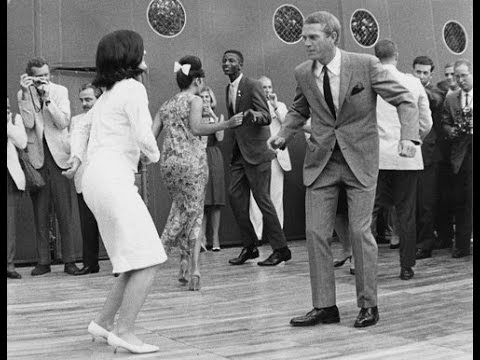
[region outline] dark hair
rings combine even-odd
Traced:
[[[205,77],[204,69],[203,71],[202,66],[201,60],[197,57],[192,55],[188,55],[183,57],[179,60],[179,65],[190,64],[191,66],[188,75],[185,75],[181,70],[177,71],[176,76],[176,80],[178,85],[181,90],[187,89],[192,83],[195,78],[201,78]]]
[[[454,67],[455,62],[451,62],[447,63],[444,67],[445,68]]]
[[[414,59],[412,67],[413,66],[414,68],[416,64],[425,65],[430,65],[431,67],[430,72],[433,72],[434,68],[434,64],[432,59],[427,56],[419,56]]]
[[[243,55],[240,51],[232,49],[225,51],[223,55],[224,56],[228,53],[232,53],[237,55],[239,59],[240,65],[243,65],[244,60]]]
[[[84,84],[80,87],[79,92],[81,92],[87,89],[91,88],[93,90],[95,98],[99,98],[102,93],[102,91],[100,88],[96,87],[90,83],[85,83],[87,84]]]
[[[391,40],[387,39],[383,39],[378,41],[374,48],[375,52],[375,56],[381,60],[393,58],[398,54],[398,50],[396,44]]]
[[[47,61],[42,57],[36,57],[29,60],[26,67],[26,71],[27,75],[31,76],[33,75],[32,68],[33,67],[41,68],[42,67],[45,65],[48,65]]]
[[[100,41],[97,48],[96,57],[96,76],[92,83],[95,87],[106,87],[108,91],[115,83],[124,79],[133,78],[141,74],[143,70],[137,67],[140,65],[144,55],[144,47],[142,37],[136,32],[129,30],[118,30],[104,36]]]
[[[335,42],[336,46],[339,42],[341,31],[341,26],[340,22],[337,17],[330,13],[326,11],[318,11],[308,15],[304,20],[304,24],[318,24],[323,25],[322,31],[330,37],[334,31],[337,35]]]

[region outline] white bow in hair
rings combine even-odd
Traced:
[[[174,71],[175,73],[179,71],[180,70],[182,70],[183,74],[187,75],[188,76],[190,68],[191,68],[191,64],[186,64],[180,65],[180,63],[176,61],[175,60],[174,67]]]

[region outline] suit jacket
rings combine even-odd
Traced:
[[[256,119],[256,123],[252,123],[252,116],[245,116],[242,125],[231,130],[233,133],[233,153],[232,160],[235,160],[235,152],[237,148],[246,162],[253,165],[257,165],[264,162],[270,161],[275,157],[275,153],[268,148],[266,142],[270,136],[270,131],[269,126],[271,122],[271,118],[268,106],[261,83],[243,76],[239,84],[236,97],[235,110],[229,106],[229,87],[226,88],[226,101],[229,118],[235,114],[240,112],[244,112],[250,109],[254,111],[254,116]]]
[[[399,121],[396,108],[378,96],[377,99],[377,118],[379,137],[379,170],[423,170],[424,164],[420,145],[416,145],[416,152],[413,158],[402,157],[398,153],[398,143],[400,139],[400,133],[401,125]],[[394,65],[388,64],[384,65],[397,79],[401,84],[408,88],[417,101],[419,112],[419,122],[420,136],[422,140],[429,135],[432,125],[432,118],[427,95],[424,88],[419,79],[410,74],[406,74],[399,71]]]
[[[271,120],[270,128],[271,134],[274,135],[280,131],[282,123],[283,122],[288,111],[286,105],[282,102],[277,101],[277,112],[269,102],[267,102],[268,104],[272,121]],[[292,170],[291,162],[288,150],[288,148],[282,149],[284,150],[278,149],[276,151],[276,157],[280,166],[282,170],[287,172]]]
[[[447,95],[444,103],[442,123],[445,130],[449,131],[454,125],[454,124],[462,121],[461,91],[461,89],[459,89]],[[454,173],[457,174],[461,166],[466,153],[471,150],[472,142],[472,134],[463,134],[451,140],[451,150],[450,159]]]
[[[68,162],[70,149],[68,135],[68,127],[70,123],[70,105],[67,88],[57,84],[50,83],[50,97],[51,101],[48,106],[43,106],[39,112],[35,111],[32,100],[38,105],[40,102],[35,92],[32,90],[34,100],[29,92],[26,100],[22,100],[22,89],[17,94],[18,104],[26,129],[28,140],[27,146],[29,159],[33,166],[37,169],[41,168],[44,163],[44,157],[43,138],[44,136],[50,151],[56,163],[60,168],[65,169],[69,167]]]
[[[376,113],[377,94],[397,108],[401,125],[400,138],[419,142],[418,109],[413,95],[390,74],[374,56],[341,51],[341,60],[338,114],[335,121],[313,75],[313,60],[308,60],[298,66],[295,70],[297,85],[294,102],[286,116],[286,120],[279,134],[288,143],[297,132],[301,130],[307,118],[312,117],[311,125],[312,131],[304,161],[304,184],[309,187],[322,172],[332,153],[337,142],[348,165],[360,183],[365,186],[375,186],[379,167],[379,144]]]
[[[92,118],[88,113],[82,113],[71,118],[70,133],[70,145],[71,151],[70,158],[76,157],[82,162],[74,176],[74,181],[76,192],[82,193],[81,182],[86,161],[87,149],[91,126]]]
[[[20,164],[16,148],[25,149],[27,145],[27,137],[22,119],[20,115],[17,113],[14,119],[14,123],[12,122],[7,123],[7,169],[16,185],[19,190],[25,190],[26,181],[25,176]]]
[[[434,162],[440,161],[442,157],[442,154],[439,143],[444,136],[444,131],[442,128],[442,113],[444,98],[443,92],[437,88],[430,84],[424,87],[428,97],[428,99],[433,121],[433,126],[430,132],[424,140],[421,149],[425,167],[429,166]]]

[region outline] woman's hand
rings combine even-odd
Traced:
[[[81,163],[80,159],[75,156],[70,160],[69,159],[68,164],[70,164],[70,168],[62,172],[62,175],[68,178],[68,179],[72,179],[77,171]]]
[[[225,121],[226,127],[227,128],[234,128],[240,126],[243,122],[243,113],[241,112],[232,116],[229,120]]]

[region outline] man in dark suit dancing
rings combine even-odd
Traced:
[[[304,125],[307,119],[311,116],[311,135],[306,152],[303,176],[306,187],[306,234],[310,268],[310,279],[312,290],[313,309],[304,316],[293,318],[290,322],[292,326],[306,326],[321,323],[339,323],[340,317],[336,304],[335,279],[330,241],[334,226],[339,191],[345,188],[348,207],[349,235],[355,260],[357,305],[360,309],[354,327],[363,327],[376,324],[379,318],[377,306],[377,246],[370,229],[379,165],[379,141],[376,117],[377,94],[396,107],[401,127],[398,151],[400,156],[412,157],[415,153],[415,143],[420,143],[418,109],[412,94],[372,55],[345,52],[337,48],[341,29],[339,19],[324,10],[308,15],[304,22],[302,36],[309,59],[295,68],[296,95],[279,133],[267,141],[272,148],[283,148]]]
[[[250,79],[242,74],[243,56],[238,50],[229,50],[224,53],[222,60],[222,69],[231,81],[226,90],[226,100],[229,119],[233,116],[240,116],[244,119],[242,125],[233,130],[233,146],[231,164],[231,173],[229,191],[230,202],[241,233],[243,248],[239,256],[228,261],[233,265],[240,265],[249,259],[257,258],[259,254],[256,245],[257,237],[249,216],[250,189],[263,215],[265,236],[273,249],[273,253],[265,260],[257,263],[261,266],[274,266],[284,261],[291,259],[291,253],[289,249],[275,209],[270,197],[271,159],[275,158],[275,153],[267,147],[266,141],[270,136],[269,126],[271,119],[267,102],[260,82]]]
[[[473,124],[473,67],[471,62],[465,59],[460,59],[455,62],[454,67],[454,76],[460,88],[447,95],[444,105],[442,124],[452,142],[450,159],[452,166],[454,177],[454,191],[455,204],[454,208],[455,214],[455,247],[452,254],[452,258],[460,258],[470,255],[470,241],[473,229],[472,225],[473,197],[473,165],[472,160]]]

